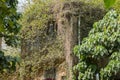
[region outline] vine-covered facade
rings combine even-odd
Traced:
[[[42,78],[46,80],[48,79],[55,80],[64,80],[66,79],[71,80],[73,79],[73,75],[74,73],[72,71],[73,66],[77,63],[78,60],[77,59],[73,53],[73,49],[75,45],[80,44],[81,44],[82,39],[87,36],[92,27],[92,24],[100,19],[104,16],[105,12],[104,10],[98,7],[91,7],[91,5],[90,4],[86,4],[82,2],[78,2],[74,1],[75,2],[63,2],[59,4],[55,4],[52,8],[51,12],[52,18],[48,19],[46,27],[44,29],[43,27],[43,32],[41,31],[42,29],[38,30],[35,29],[36,33],[35,31],[34,39],[33,37],[34,42],[32,42],[29,40],[33,40],[31,38],[26,40],[23,39],[23,43],[22,41],[23,46],[22,47],[23,57],[25,57],[24,53],[27,56],[29,56],[29,54],[41,54],[36,58],[41,59],[40,64],[39,62],[40,66],[37,66],[41,73]],[[39,52],[43,50],[41,49],[44,49],[43,52]],[[54,46],[50,49],[48,49],[52,46]],[[27,44],[30,45],[32,46],[27,46]],[[36,49],[38,48],[38,50],[37,51],[34,49]],[[40,67],[44,67],[45,68],[40,68]],[[37,48],[34,48],[34,47],[38,47]],[[39,75],[38,77],[41,78]],[[44,36],[44,38],[40,38],[43,37]],[[37,43],[36,44],[36,45],[33,44]],[[76,73],[75,73],[76,75],[78,74]],[[25,35],[24,32],[23,34]],[[39,49],[38,46],[40,47]],[[31,49],[32,47],[32,50],[29,49]],[[44,33],[45,35],[43,35]],[[30,41],[30,43],[28,42]],[[43,79],[39,79],[41,80]],[[29,50],[26,50],[27,49]]]

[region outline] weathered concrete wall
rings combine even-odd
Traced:
[[[74,66],[74,57],[76,56],[73,55],[73,51],[72,51],[74,46],[77,44],[77,27],[76,23],[77,21],[77,17],[76,19],[73,15],[73,17],[70,17],[70,22],[68,21],[65,22],[65,25],[63,25],[61,20],[59,20],[58,25],[58,30],[61,32],[58,34],[62,34],[64,37],[64,43],[63,41],[64,46],[66,59],[67,67],[67,75],[73,75],[72,74],[72,70],[71,72],[72,68],[73,64]],[[71,80],[72,78],[72,76],[69,76],[69,79],[67,80]],[[62,30],[61,27],[66,29],[63,29],[63,33],[61,30]]]
[[[66,71],[67,71],[65,66],[65,62],[62,63],[62,65],[61,63],[59,67],[57,67],[56,72],[56,80],[66,80],[66,75],[67,77]]]

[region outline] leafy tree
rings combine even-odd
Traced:
[[[100,78],[100,80],[113,80],[118,73],[119,73],[120,69],[120,16],[116,11],[112,10],[108,12],[103,19],[95,23],[94,22],[93,28],[90,32],[87,38],[83,39],[82,44],[80,46],[76,46],[74,49],[74,53],[78,56],[79,60],[79,63],[73,68],[79,71],[79,74],[78,79],[81,80],[94,80],[97,75],[97,78]]]
[[[17,20],[19,19],[20,15],[21,14],[17,13],[17,8],[16,8],[18,1],[16,0],[0,0],[0,36],[1,38],[4,37],[6,44],[10,46],[17,46],[17,45],[19,38],[17,35],[21,27],[18,23]],[[20,60],[17,58],[16,58],[9,56],[5,56],[3,52],[1,50],[0,53],[0,72],[14,70],[15,68],[16,63]]]

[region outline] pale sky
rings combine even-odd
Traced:
[[[18,12],[23,12],[23,7],[27,2],[27,0],[18,0],[19,4],[18,2]]]

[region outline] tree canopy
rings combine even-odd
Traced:
[[[93,28],[90,32],[88,37],[83,40],[81,45],[80,46],[76,46],[74,49],[75,54],[77,55],[79,59],[79,63],[75,66],[75,70],[76,68],[79,72],[79,76],[78,79],[81,80],[87,80],[91,79],[91,80],[95,78],[96,74],[99,74],[100,76],[100,80],[110,80],[114,79],[117,74],[120,70],[120,16],[116,11],[112,10],[108,12],[103,19],[99,21],[94,23]]]
[[[18,1],[16,0],[0,0],[0,36],[1,38],[4,37],[6,44],[10,46],[17,46],[17,45],[19,41],[19,37],[17,35],[19,32],[21,27],[18,23],[17,20],[19,19],[20,15],[21,14],[17,13],[17,7],[16,9]],[[11,56],[5,56],[3,51],[0,51],[0,72],[15,70],[16,63],[19,62],[19,59]]]

